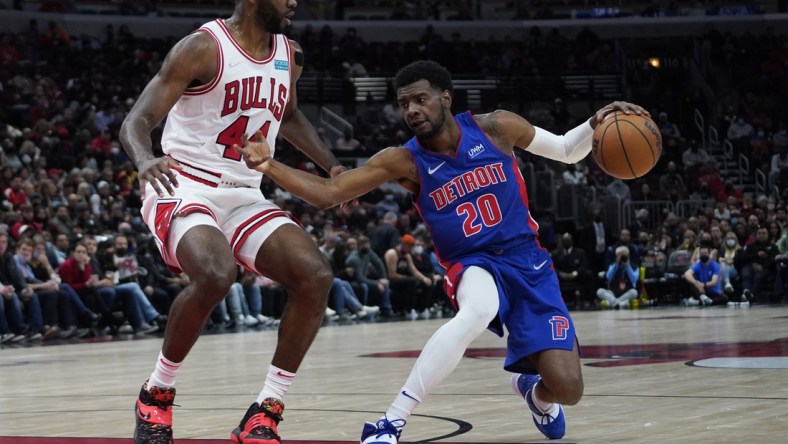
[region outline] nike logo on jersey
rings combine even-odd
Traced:
[[[534,270],[538,270],[537,271],[543,268],[543,266],[549,261],[547,260],[544,261],[538,265],[535,265],[533,266]]]
[[[234,61],[236,62],[229,62],[228,64],[228,68],[231,68],[236,66],[240,64],[242,62],[238,61]]]
[[[439,169],[445,164],[445,160],[444,162],[442,162],[433,168],[432,167],[428,168],[428,174],[431,175]]]

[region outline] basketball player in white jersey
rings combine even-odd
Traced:
[[[220,19],[207,23],[175,45],[157,74],[146,87],[121,128],[121,142],[138,169],[143,200],[142,213],[168,266],[186,272],[192,281],[173,302],[161,352],[150,377],[142,387],[136,406],[135,443],[172,443],[172,412],[176,374],[214,307],[223,299],[236,277],[236,264],[267,276],[286,287],[289,298],[279,328],[279,341],[261,392],[230,437],[238,444],[272,444],[281,442],[276,430],[284,408],[283,398],[322,321],[333,274],[325,258],[290,215],[264,199],[260,192],[261,174],[249,169],[231,146],[247,142],[247,135],[264,139],[273,147],[278,132],[333,176],[345,170],[323,144],[303,114],[297,109],[296,82],[303,70],[303,54],[299,46],[282,35],[282,27],[290,23],[296,0],[236,0],[235,13],[228,19]],[[154,157],[150,132],[166,115],[167,119],[161,142],[165,157]]]

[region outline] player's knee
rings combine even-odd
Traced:
[[[237,273],[237,268],[234,263],[230,264],[211,263],[206,265],[200,274],[194,280],[201,293],[220,299],[228,293],[231,286],[236,281]]]
[[[330,289],[333,282],[334,275],[330,266],[325,260],[315,260],[308,268],[307,272],[303,276],[303,282],[313,286],[317,290],[322,293],[326,293],[327,294]]]
[[[314,293],[319,298],[319,302],[325,305],[327,302],[329,292],[333,283],[334,275],[330,267],[326,264],[319,267],[314,273],[315,288]]]
[[[325,305],[334,277],[331,267],[324,258],[320,257],[309,260],[305,260],[299,272],[292,276],[292,281],[289,286],[293,292],[299,294],[303,298],[308,298],[311,302]]]
[[[480,333],[484,331],[497,314],[497,307],[488,305],[467,305],[461,307],[457,315],[468,328]]]
[[[559,382],[553,386],[549,387],[550,389],[556,397],[558,402],[563,405],[573,405],[577,404],[583,395],[584,385],[581,376],[569,373],[562,375]]]

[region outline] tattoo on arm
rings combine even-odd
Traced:
[[[403,160],[407,163],[408,167],[408,171],[411,177],[419,177],[416,168],[415,163],[407,149],[402,149],[401,152],[404,159]]]
[[[491,115],[485,121],[484,129],[491,138],[498,140],[502,140],[505,135],[505,132],[502,125],[498,122],[497,118]]]

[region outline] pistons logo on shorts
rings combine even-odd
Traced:
[[[552,317],[549,321],[551,325],[552,333],[552,340],[566,340],[568,335],[567,334],[570,326],[569,322],[567,318],[563,316],[556,316],[558,315]]]

